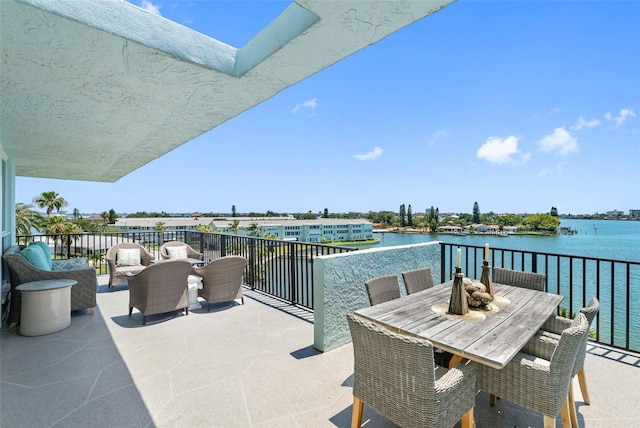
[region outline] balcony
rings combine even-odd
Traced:
[[[245,290],[245,306],[221,304],[210,312],[204,310],[193,311],[187,316],[172,314],[151,316],[146,327],[141,326],[141,313],[128,317],[128,292],[125,286],[107,291],[108,277],[101,274],[97,308],[93,317],[85,310],[73,314],[71,326],[61,332],[39,337],[21,337],[17,328],[5,328],[0,333],[1,364],[0,407],[2,426],[25,427],[83,426],[112,427],[171,427],[237,426],[242,427],[349,427],[351,417],[353,357],[350,343],[321,354],[313,348],[313,315],[309,310],[287,304],[249,289]],[[634,408],[639,398],[637,387],[640,382],[640,355],[589,343],[586,367],[592,404],[585,405],[576,384],[579,423],[581,427],[605,427],[631,425],[638,420]],[[503,400],[490,408],[486,394],[479,392],[476,402],[476,423],[478,427],[542,426],[542,417]],[[391,423],[365,406],[365,427],[392,427]]]

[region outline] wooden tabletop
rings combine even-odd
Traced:
[[[496,312],[483,313],[485,318],[472,320],[445,314],[438,315],[432,308],[445,306],[450,298],[452,281],[432,288],[387,302],[355,311],[355,313],[399,333],[412,335],[430,340],[435,347],[465,358],[496,368],[502,368],[515,356],[555,310],[562,300],[564,296],[501,284],[493,284],[494,294],[509,302],[504,306],[498,306]]]

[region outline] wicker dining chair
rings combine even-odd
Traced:
[[[563,330],[571,326],[572,320],[570,319],[558,316],[552,316],[547,320],[543,326],[525,346],[522,351],[528,353],[547,359],[550,359],[556,346],[560,339]],[[583,342],[579,347],[572,373],[572,378],[577,375],[583,399],[585,404],[590,405],[590,399],[587,387],[586,376],[584,368],[588,336],[587,334]],[[581,309],[580,313],[584,314],[590,327],[600,308],[599,302],[595,297],[590,300],[587,306]],[[571,415],[572,425],[578,426],[577,415],[573,390],[573,382],[570,385],[568,396]]]
[[[163,244],[160,248],[160,255],[162,259],[171,259],[168,248],[186,247],[186,258],[190,258],[200,260],[204,260],[204,254],[195,250],[189,245],[183,242],[177,241],[170,241]]]
[[[545,274],[541,274],[537,273],[520,271],[501,268],[492,268],[492,282],[541,291],[545,291],[546,289],[547,278]]]
[[[407,294],[411,294],[420,291],[433,287],[433,281],[430,268],[426,267],[428,268],[424,268],[407,271],[402,273],[403,280]]]
[[[521,352],[517,354],[503,369],[497,369],[479,364],[477,386],[489,394],[496,396],[537,412],[542,413],[545,428],[554,427],[557,415],[561,414],[564,428],[571,427],[568,395],[573,369],[578,351],[588,336],[588,322],[585,316],[579,312],[569,327],[563,331],[555,347],[550,360],[545,359]]]
[[[354,361],[354,378],[353,389],[352,428],[360,428],[362,421],[363,408],[365,404],[397,425],[405,428],[420,427],[451,427],[461,420],[463,428],[473,428],[473,414],[475,401],[477,364],[466,360],[449,370],[434,365],[432,344],[429,340],[398,334],[353,314],[347,315],[353,343]]]
[[[368,295],[369,301],[372,306],[377,304],[396,299],[400,297],[399,284],[397,275],[386,275],[371,279],[365,282],[365,287]]]
[[[181,260],[168,260],[158,262],[133,275],[128,276],[129,300],[129,316],[131,316],[134,307],[144,314],[142,325],[146,325],[147,316],[167,312],[184,309],[188,316],[188,302],[187,291],[188,279],[192,266],[190,262]]]
[[[226,256],[214,260],[202,267],[194,267],[193,270],[195,274],[202,277],[203,289],[198,290],[198,296],[204,298],[207,302],[207,308],[209,312],[213,303],[232,301],[239,298],[244,305],[244,300],[242,290],[243,276],[247,261],[244,257],[238,256]]]

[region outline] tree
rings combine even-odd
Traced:
[[[324,211],[322,217],[325,218],[329,218],[329,213],[328,208],[324,208]]]
[[[473,209],[473,220],[472,220],[474,224],[478,224],[481,222],[479,205],[478,204],[477,202],[474,202]]]
[[[247,228],[247,232],[249,235],[250,236],[255,236],[257,237],[259,233],[259,227],[258,223],[254,222],[251,222]]]
[[[408,226],[412,227],[413,225],[412,208],[410,204],[409,203],[407,210],[407,222]]]
[[[54,209],[58,212],[62,207],[68,206],[68,202],[62,197],[54,191],[48,191],[42,193],[34,198],[33,202],[40,208],[46,208],[46,213],[49,217]]]
[[[528,217],[524,220],[524,224],[528,225],[532,229],[536,231],[556,232],[559,225],[561,221],[556,217],[546,213],[544,214],[538,214],[532,215]]]
[[[115,223],[117,218],[118,218],[117,214],[113,208],[109,210],[108,215],[108,220],[109,224],[113,224]]]
[[[30,235],[33,233],[33,229],[40,230],[43,219],[41,214],[32,209],[34,205],[22,203],[16,203],[15,208],[16,235]]]
[[[160,221],[155,224],[155,226],[154,230],[159,231],[165,231],[167,230],[166,226],[164,222]]]
[[[199,224],[197,225],[196,226],[196,230],[200,232],[212,232],[213,230],[211,225]]]
[[[399,210],[400,226],[402,227],[406,226],[406,212],[405,205],[403,204],[401,204]]]
[[[240,224],[239,220],[235,219],[229,224],[229,228],[237,235],[240,227],[239,222]]]
[[[550,211],[550,215],[556,217],[558,217],[558,212],[556,207],[552,207]]]
[[[78,219],[80,218],[80,213],[79,209],[75,208],[73,210],[73,218],[77,220]]]
[[[235,205],[232,205],[232,217],[236,217],[237,215],[236,209]]]

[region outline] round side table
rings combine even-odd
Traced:
[[[71,288],[78,281],[67,279],[34,281],[22,284],[16,287],[22,294],[21,319],[19,333],[24,336],[36,336],[50,334],[67,328],[71,323]]]

